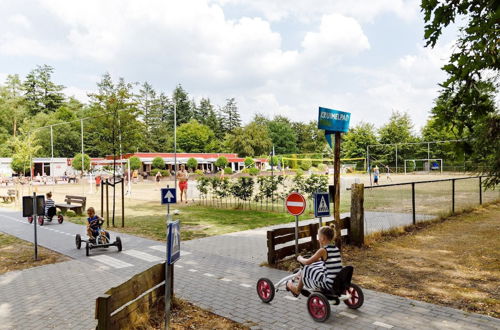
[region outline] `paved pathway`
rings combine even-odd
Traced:
[[[297,299],[284,292],[278,292],[272,304],[262,304],[255,293],[255,284],[259,276],[277,280],[288,273],[258,265],[266,259],[265,228],[247,231],[183,242],[183,255],[175,267],[175,291],[178,296],[221,315],[256,328],[273,329],[291,328],[358,329],[384,328],[417,329],[425,328],[482,329],[500,329],[500,320],[488,317],[381,293],[365,290],[365,304],[360,310],[350,310],[343,305],[332,307],[332,314],[329,320],[322,324],[312,321],[307,312],[304,298]],[[164,257],[164,245],[158,242],[119,233],[125,249],[120,254],[113,248],[104,251],[92,250],[92,257],[85,257],[85,251],[74,248],[74,234],[83,232],[83,227],[67,222],[63,224],[49,224],[39,228],[39,244],[75,258],[68,262],[38,267],[22,271],[10,272],[0,276],[0,329],[90,329],[95,327],[94,312],[95,298],[109,288],[126,280],[132,275],[149,267]],[[34,228],[16,212],[0,210],[0,231],[32,241]]]

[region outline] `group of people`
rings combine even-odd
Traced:
[[[177,171],[176,177],[179,183],[178,182],[180,193],[180,199],[181,203],[183,202],[187,203],[188,199],[187,198],[187,192],[188,186],[189,174],[184,165],[180,165],[180,167],[179,171]],[[155,176],[155,182],[159,185],[162,176],[160,171],[158,171]]]

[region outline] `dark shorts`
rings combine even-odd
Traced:
[[[378,183],[378,176],[375,176],[374,178],[374,182],[377,183]]]

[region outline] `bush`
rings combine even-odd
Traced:
[[[65,216],[70,217],[75,217],[76,215],[75,211],[71,210],[68,210],[65,214]]]
[[[200,175],[204,175],[203,171],[199,169],[197,169],[197,171],[196,169],[194,173]]]
[[[81,171],[82,169],[82,154],[76,154],[72,162],[72,167],[76,170]],[[84,170],[87,171],[90,169],[90,159],[89,155],[85,154],[84,155],[83,160]]]
[[[190,169],[194,170],[196,169],[198,165],[198,161],[194,158],[189,158],[186,164],[187,168]]]
[[[233,174],[233,172],[232,168],[228,167],[224,168],[224,173],[227,174]]]
[[[302,171],[307,171],[311,168],[312,164],[313,163],[309,160],[302,160],[300,163],[300,169],[304,170]]]
[[[216,161],[214,164],[216,167],[221,168],[225,168],[227,166],[228,162],[227,158],[223,156],[220,156]]]
[[[280,163],[280,158],[279,160],[278,156],[271,156],[273,157],[268,157],[269,165],[275,167]]]
[[[245,167],[249,168],[254,167],[255,163],[253,158],[251,157],[246,157],[244,160]]]
[[[301,169],[296,169],[295,172],[296,172],[296,176],[302,176],[304,173],[305,172]]]
[[[156,176],[156,175],[159,171],[162,177],[170,176],[170,174],[168,170],[163,170],[159,169],[155,168],[157,169],[152,169],[150,173],[151,176]]]
[[[327,172],[328,168],[329,167],[325,164],[320,164],[317,166],[319,171],[325,173]]]
[[[163,159],[164,158],[159,157],[155,157],[152,162],[152,168],[155,169],[164,169],[165,167],[165,163]]]
[[[253,176],[255,176],[259,174],[260,172],[261,171],[257,168],[253,167],[248,169],[248,173]]]
[[[289,160],[288,163],[290,168],[293,169],[297,169],[298,167],[297,155],[295,154],[294,154],[290,157],[293,158]]]
[[[129,159],[130,165],[130,169],[132,170],[136,170],[140,169],[142,164],[139,157],[135,156],[134,156]]]

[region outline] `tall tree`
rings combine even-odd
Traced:
[[[61,91],[64,89],[64,85],[58,85],[51,81],[54,70],[51,66],[44,65],[42,66],[38,66],[27,75],[23,84],[25,92],[25,99],[28,110],[31,115],[35,115],[40,112],[44,112],[47,113],[55,110],[61,105],[64,100],[64,95]]]
[[[313,120],[308,123],[295,122],[291,124],[293,129],[297,135],[297,143],[298,153],[321,153],[325,150],[326,144],[327,146],[324,131],[317,128],[317,122]]]
[[[275,154],[282,154],[297,153],[297,135],[289,119],[283,116],[275,116],[272,120],[268,121],[269,135],[275,148]]]
[[[442,69],[447,73],[448,77],[441,85],[443,88],[432,112],[436,119],[444,126],[448,125],[457,130],[459,135],[463,137],[469,135],[475,139],[470,142],[470,155],[484,166],[485,170],[491,175],[487,183],[492,186],[500,183],[500,156],[497,150],[491,149],[492,155],[479,153],[479,151],[489,153],[489,149],[473,147],[478,141],[494,141],[499,137],[494,124],[500,121],[500,116],[497,106],[494,101],[494,95],[499,85],[499,49],[500,31],[499,27],[500,11],[498,1],[470,0],[444,2],[433,0],[422,0],[421,7],[424,14],[426,47],[435,47],[444,29],[458,18],[462,19],[465,23],[459,30],[458,39],[448,62]],[[490,162],[490,156],[496,161]]]
[[[178,128],[177,133],[177,142],[180,149],[185,152],[206,152],[208,147],[214,139],[215,135],[208,126],[198,123],[194,118],[190,122],[183,124]]]
[[[122,77],[115,85],[110,75],[106,73],[98,84],[98,92],[90,95],[90,105],[87,116],[92,118],[84,123],[85,135],[85,147],[88,153],[93,156],[100,156],[124,153],[131,152],[136,152],[144,147],[144,135],[145,128],[144,123],[138,120],[140,112],[133,97],[132,90],[132,84],[125,82]]]
[[[176,107],[176,117],[177,126],[188,122],[192,119],[193,115],[193,111],[191,101],[190,103],[189,97],[187,93],[180,84],[174,89],[172,97],[172,102]],[[169,119],[173,124],[173,108],[171,108],[169,114]]]
[[[388,122],[379,129],[379,142],[382,144],[401,144],[398,148],[398,163],[404,158],[420,158],[416,153],[418,148],[414,145],[403,144],[406,143],[417,142],[417,138],[413,132],[413,124],[410,117],[407,113],[401,113],[395,110],[392,114]],[[396,157],[395,154],[395,146],[383,146],[379,147],[370,147],[370,157],[372,161],[378,161],[384,164],[395,164]]]
[[[367,146],[377,144],[377,139],[374,125],[367,123],[361,122],[353,127],[349,129],[348,133],[344,135],[342,143],[341,158],[355,158],[366,157]]]
[[[235,98],[228,98],[225,105],[220,109],[221,115],[221,128],[223,132],[228,133],[232,132],[235,129],[241,126],[241,121],[237,105]]]
[[[262,125],[253,121],[241,129],[241,127],[235,129],[232,134],[227,134],[226,137],[227,144],[232,151],[237,153],[240,157],[251,156],[267,155],[272,147],[272,141],[269,135],[269,131],[266,125]]]

